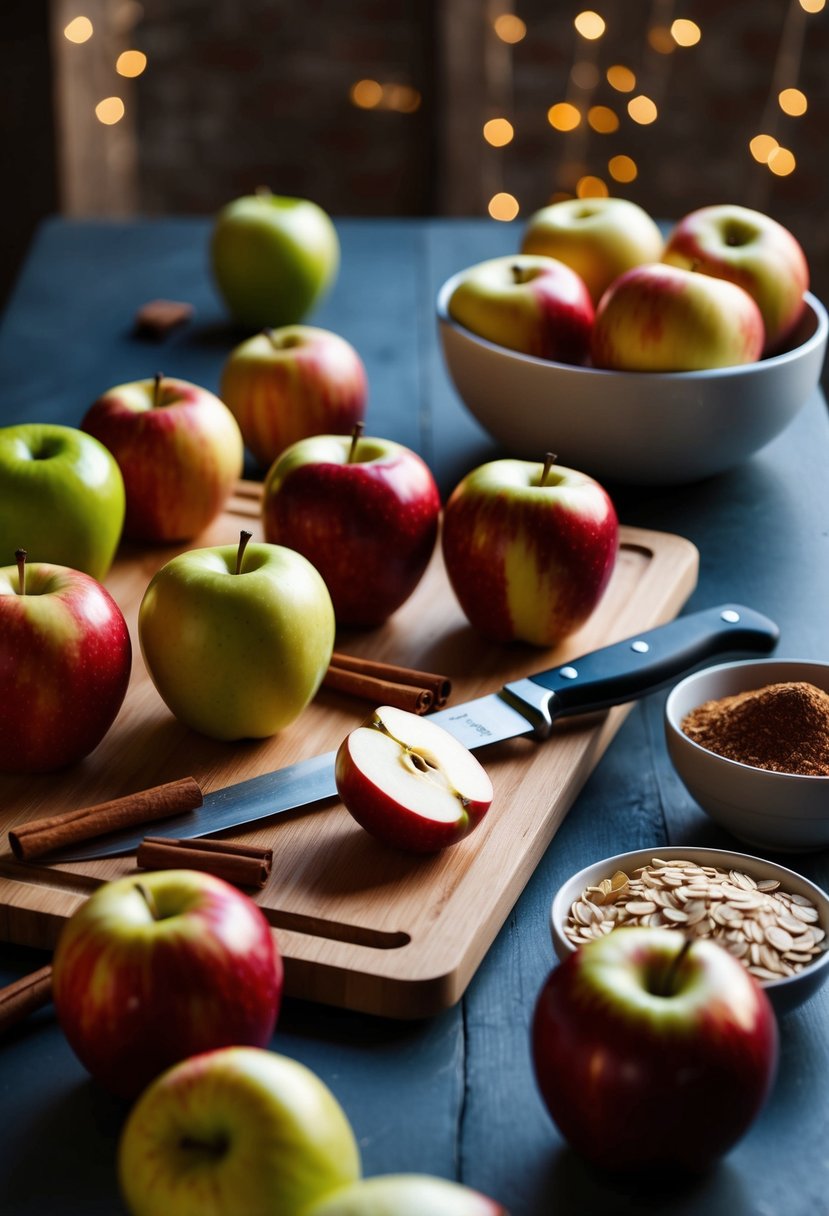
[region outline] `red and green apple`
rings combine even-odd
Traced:
[[[487,260],[463,271],[449,298],[447,311],[453,319],[478,336],[498,345],[540,358],[573,364],[583,363],[588,355],[594,309],[588,290],[579,275],[561,261],[548,257],[519,254]]]
[[[763,320],[756,303],[742,287],[723,279],[660,262],[633,268],[614,282],[604,295],[597,310],[592,339],[592,361],[597,368],[641,372],[687,372],[749,364],[761,358],[764,342]]]
[[[114,457],[98,440],[74,428],[48,423],[26,423],[0,428],[0,560],[11,561],[17,548],[26,548],[33,560],[67,566],[102,580],[109,571],[121,537],[125,510],[124,482]]]
[[[724,204],[701,208],[682,218],[669,235],[663,256],[664,262],[738,284],[749,293],[760,309],[765,327],[764,354],[772,354],[784,347],[801,317],[805,307],[804,295],[809,285],[809,267],[802,247],[790,231],[770,216],[742,206]]]
[[[83,572],[46,563],[27,563],[25,551],[17,550],[17,565],[0,568],[0,771],[26,773],[50,771],[78,761],[99,744],[117,716],[127,690],[131,666],[131,642],[124,616],[113,598],[99,582]]]
[[[390,440],[360,436],[358,427],[353,436],[322,435],[302,440],[288,448],[271,466],[264,485],[262,512],[266,540],[298,550],[319,570],[331,594],[338,626],[374,627],[382,623],[410,597],[425,572],[436,543],[441,499],[430,469],[414,451]]]
[[[579,274],[589,290],[593,303],[597,305],[608,286],[623,273],[637,265],[660,260],[664,243],[659,227],[643,208],[628,200],[616,197],[596,198],[562,200],[540,209],[530,217],[523,238],[521,248],[523,253],[553,257],[566,264]]]
[[[126,494],[125,536],[131,540],[160,542],[187,541],[198,535],[221,510],[243,467],[243,440],[232,413],[213,393],[188,381],[158,376],[154,378],[120,385],[108,390],[87,410],[81,428],[98,439],[114,456],[122,473]]]
[[[486,772],[472,752],[440,726],[412,713],[386,705],[376,709],[366,723],[348,734],[336,753],[335,774],[338,793],[350,814],[368,832],[392,847],[415,852],[433,852],[459,842],[477,826],[493,800],[493,787]]]
[[[264,914],[248,896],[218,877],[187,869],[132,874],[101,886],[67,921],[59,938],[53,964],[53,996],[59,1024],[82,1064],[105,1088],[121,1096],[134,1097],[159,1073],[190,1055],[232,1045],[265,1046],[272,1036],[281,1001],[283,977],[281,956]]]
[[[214,278],[231,316],[241,325],[253,329],[290,325],[301,321],[314,309],[336,280],[340,259],[340,247],[335,227],[327,213],[313,201],[278,195],[263,187],[253,194],[234,200],[221,209],[215,220],[210,243],[210,256]]]
[[[552,646],[581,626],[598,606],[614,568],[618,544],[618,518],[608,492],[587,474],[556,464],[551,454],[544,463],[507,459],[487,463],[471,471],[452,492],[445,507],[442,536],[443,555],[450,583],[466,617],[477,630],[498,642],[524,641],[540,647]]]
[[[552,1119],[569,1144],[592,1164],[614,1171],[702,1170],[730,1149],[749,1128],[768,1095],[775,1072],[778,1048],[777,1026],[768,998],[741,962],[712,940],[687,938],[677,931],[654,928],[620,928],[581,947],[549,975],[538,996],[532,1026],[532,1053],[538,1086]]]
[[[175,556],[154,575],[143,596],[138,615],[139,640],[146,667],[162,699],[178,719],[201,734],[220,740],[269,737],[293,722],[315,694],[329,665],[335,637],[334,611],[323,578],[306,558],[290,548],[266,543],[248,544],[250,533],[243,533],[240,545],[192,549]]]
[[[355,424],[364,420],[367,398],[367,380],[364,365],[353,346],[337,334],[316,327],[299,325],[266,330],[237,346],[228,357],[221,375],[220,396],[236,418],[248,449],[262,467],[267,468],[285,448],[301,439],[321,433],[350,434]]]

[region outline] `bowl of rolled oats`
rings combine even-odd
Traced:
[[[555,953],[561,961],[589,940],[624,927],[640,926],[672,928],[690,937],[712,939],[740,959],[765,990],[778,1013],[803,1003],[829,976],[829,896],[822,889],[794,871],[761,858],[725,850],[690,847],[660,847],[633,851],[594,863],[571,877],[557,892],[551,907],[551,932]]]
[[[829,847],[829,664],[807,660],[765,659],[726,663],[702,669],[685,678],[672,689],[665,707],[665,728],[668,753],[688,792],[709,816],[749,846],[786,852],[801,852]]]

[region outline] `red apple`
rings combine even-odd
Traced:
[[[532,1028],[532,1050],[537,1083],[552,1118],[569,1144],[591,1162],[607,1169],[631,1172],[664,1168],[703,1169],[726,1151],[747,1131],[769,1093],[777,1061],[777,1026],[768,998],[740,961],[709,939],[687,939],[678,932],[662,929],[620,928],[581,947],[550,974],[537,999]]]
[[[618,520],[612,501],[600,483],[580,472],[553,464],[550,456],[545,464],[515,460],[496,460],[472,470],[454,490],[445,507],[442,537],[444,559],[451,585],[467,618],[474,627],[498,642],[521,640],[540,646],[551,646],[581,626],[595,609],[606,587],[615,564],[618,540]]]
[[[754,362],[761,356],[764,340],[763,319],[755,302],[744,289],[725,280],[658,262],[635,268],[618,278],[607,290],[598,307],[592,337],[592,361],[597,368],[645,372],[681,372],[727,367]]]
[[[353,347],[342,337],[323,329],[307,326],[291,326],[262,332],[233,349],[226,362],[221,376],[220,395],[239,424],[246,445],[260,465],[267,468],[284,449],[299,440],[320,433],[350,434],[355,424],[364,419],[367,397],[367,382],[364,364]]]
[[[441,498],[431,473],[421,458],[405,446],[381,438],[357,437],[353,438],[331,435],[311,437],[290,446],[272,466],[266,479],[263,494],[263,521],[266,540],[298,550],[319,570],[330,592],[338,625],[369,627],[381,624],[411,595],[426,569],[436,542]]]
[[[338,749],[334,766],[338,793],[349,812],[367,831],[391,846],[415,852],[432,852],[457,843],[476,827],[492,802],[493,792],[489,777],[474,755],[443,728],[413,713],[383,705],[376,710],[366,724],[349,733]]]
[[[165,1068],[191,1055],[230,1045],[265,1046],[273,1031],[281,1001],[283,974],[281,957],[265,916],[249,897],[217,877],[187,869],[132,874],[101,886],[70,918],[60,936],[53,963],[53,997],[60,1026],[81,1062],[102,1085],[120,1096],[134,1096]]]
[[[470,268],[457,277],[457,284],[449,297],[448,312],[453,319],[477,335],[499,345],[541,358],[574,364],[583,363],[588,355],[594,308],[588,290],[580,276],[568,266],[554,258],[521,254],[491,259]]]
[[[42,563],[27,565],[25,551],[19,550],[17,566],[0,569],[0,771],[33,773],[53,770],[81,759],[98,745],[116,717],[125,696],[131,668],[131,645],[128,629],[120,608],[101,584],[87,574],[61,566]]]
[[[239,428],[230,411],[214,394],[190,382],[156,376],[154,380],[144,380],[111,388],[90,407],[82,422],[82,429],[99,439],[113,454],[123,475],[126,497],[124,536],[132,540],[169,542],[188,540],[198,535],[219,512],[243,468],[243,442]]]
[[[790,231],[771,217],[754,210],[735,205],[720,205],[701,208],[683,217],[670,234],[662,258],[667,263],[735,283],[747,291],[759,306],[765,328],[764,354],[773,353],[783,347],[797,325],[805,307],[804,295],[809,285],[809,269],[803,249]]]

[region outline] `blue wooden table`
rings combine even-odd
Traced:
[[[636,705],[571,811],[471,984],[461,1004],[430,1021],[398,1023],[288,1000],[272,1047],[310,1065],[338,1095],[356,1131],[367,1175],[415,1170],[462,1180],[504,1202],[514,1216],[658,1213],[663,1216],[811,1216],[829,1211],[828,989],[781,1020],[781,1068],[770,1102],[747,1136],[715,1170],[693,1182],[618,1184],[591,1171],[563,1144],[536,1094],[528,1046],[528,1024],[539,987],[554,962],[546,919],[552,894],[573,870],[621,850],[675,844],[735,845],[692,802],[671,770],[662,734],[663,694]],[[40,230],[0,330],[0,423],[47,419],[77,426],[90,401],[109,386],[162,371],[217,388],[220,364],[239,336],[228,330],[207,273],[207,222],[77,223],[54,221]],[[788,431],[744,467],[693,487],[642,490],[610,486],[624,523],[683,533],[701,550],[700,580],[689,609],[737,599],[766,612],[781,624],[780,656],[829,660],[829,503],[826,493],[829,441],[825,403],[817,393]],[[339,283],[313,321],[345,335],[363,355],[372,385],[367,428],[416,448],[430,464],[445,495],[465,471],[497,451],[454,396],[441,361],[432,307],[438,286],[448,275],[478,260],[516,249],[517,233],[508,226],[481,221],[342,221],[343,262]],[[94,1085],[74,1058],[48,1007],[0,1042],[0,1212],[5,1216],[122,1212],[113,1165],[126,1108]],[[132,336],[135,308],[155,296],[186,300],[196,305],[195,322],[156,347]],[[0,944],[0,981],[9,982],[46,961],[32,950]],[[780,859],[824,886],[829,885],[829,856],[825,853]]]

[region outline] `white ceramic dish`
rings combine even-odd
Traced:
[[[452,276],[441,288],[437,300],[437,315],[445,362],[457,392],[468,409],[509,455],[540,461],[549,449],[557,453],[561,463],[609,480],[637,484],[678,484],[694,481],[731,468],[762,448],[788,425],[818,386],[826,348],[829,322],[825,308],[811,293],[791,350],[753,364],[716,370],[681,373],[616,372],[550,362],[503,348],[476,336],[448,316],[448,301],[461,275]]]
[[[829,777],[793,775],[756,768],[715,754],[690,739],[681,729],[681,722],[690,711],[707,701],[781,682],[804,681],[829,692],[829,664],[794,660],[766,659],[727,663],[704,669],[685,678],[672,689],[665,706],[665,729],[669,755],[687,790],[709,816],[741,840],[753,846],[788,852],[815,850],[829,847]]]
[[[575,874],[563,884],[553,899],[550,916],[550,929],[556,956],[562,961],[576,950],[563,931],[570,907],[588,887],[620,870],[629,874],[638,867],[649,864],[655,856],[665,860],[686,860],[727,870],[736,869],[756,879],[776,878],[787,893],[803,895],[818,908],[820,926],[829,934],[829,895],[804,877],[787,868],[758,857],[724,850],[693,847],[658,846],[624,853],[594,863]],[[763,981],[762,985],[777,1012],[782,1013],[802,1003],[818,989],[829,976],[829,949],[825,949],[801,971],[792,976],[773,981]]]

